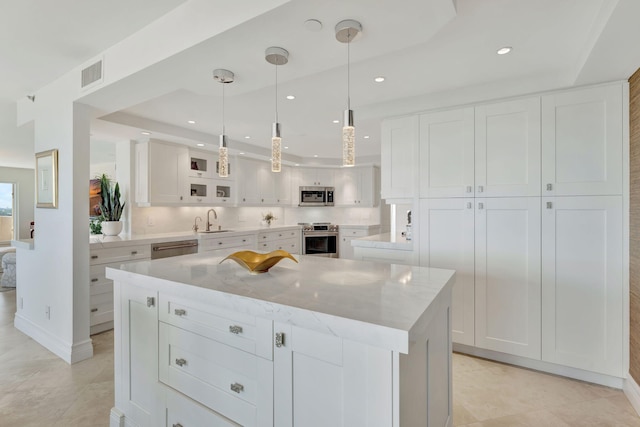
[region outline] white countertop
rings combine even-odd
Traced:
[[[395,234],[387,233],[353,239],[351,242],[352,247],[360,247],[384,249],[402,250],[411,251],[413,250],[413,245],[412,241],[409,241],[399,233]]]
[[[129,282],[163,292],[180,293],[183,297],[187,295],[200,301],[209,300],[219,306],[241,312],[262,316],[407,353],[411,330],[444,288],[453,284],[455,271],[393,264],[367,262],[298,255],[299,264],[285,258],[267,273],[252,275],[232,260],[218,263],[233,251],[221,250],[151,261],[143,261],[121,265],[119,269],[107,267],[107,277],[118,281]]]

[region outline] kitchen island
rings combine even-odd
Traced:
[[[118,268],[107,268],[107,277],[114,279],[115,307],[115,405],[111,414],[111,425],[170,426],[360,426],[452,426],[450,305],[454,271],[447,270],[306,256],[298,256],[299,264],[285,259],[265,274],[252,275],[231,260],[219,264],[229,251],[213,252],[126,264]]]

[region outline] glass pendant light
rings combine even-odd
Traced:
[[[288,51],[279,47],[268,47],[265,52],[265,58],[267,62],[275,65],[275,121],[272,126],[272,141],[271,168],[272,172],[281,172],[281,147],[282,143],[280,131],[280,124],[278,121],[278,106],[277,73],[279,65],[285,65],[288,61]]]
[[[336,39],[341,42],[347,44],[347,110],[344,111],[344,120],[342,132],[343,166],[350,167],[355,165],[355,138],[354,115],[350,107],[350,42],[354,40],[362,31],[362,26],[358,21],[352,20],[345,20],[338,23],[335,28]]]
[[[219,137],[218,168],[218,173],[219,177],[228,177],[229,173],[229,166],[227,141],[227,137],[225,133],[224,114],[224,85],[234,82],[234,73],[228,70],[222,69],[217,69],[213,71],[213,76],[215,80],[222,84],[222,132]]]

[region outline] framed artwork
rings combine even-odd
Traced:
[[[101,188],[100,179],[91,179],[89,189],[89,217],[93,218],[100,217],[101,213],[100,205],[102,200],[101,195]]]
[[[35,195],[37,208],[58,208],[58,149],[53,149],[46,151],[36,153],[36,166],[35,171],[36,193]]]

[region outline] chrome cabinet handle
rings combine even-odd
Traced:
[[[479,203],[478,204],[478,209],[482,209],[484,208],[484,204],[481,202]]]
[[[91,282],[97,282],[98,280],[98,278],[93,278],[92,277]]]
[[[151,307],[155,306],[155,298],[153,297],[147,297],[146,302],[147,307]]]
[[[91,259],[98,259],[98,255],[93,255],[92,254]]]
[[[472,191],[472,186],[467,186],[466,188],[466,192],[469,193],[473,192]]]
[[[233,333],[234,334],[239,334],[243,333],[243,329],[241,326],[237,325],[230,325],[229,328],[229,332]]]
[[[242,384],[236,383],[234,383],[230,385],[230,389],[235,392],[238,393],[242,392],[244,390],[244,386]]]
[[[222,242],[218,242],[218,245],[222,245],[224,243]]]
[[[275,336],[275,343],[276,347],[280,348],[280,347],[284,346],[284,342],[285,336],[284,338],[284,333],[276,333]]]
[[[187,314],[186,310],[182,309],[175,309],[174,313],[178,316],[183,316]]]
[[[95,308],[91,309],[91,312],[93,313],[98,311],[98,308]]]
[[[468,208],[466,209],[470,209],[472,208],[472,204],[471,202],[467,202],[466,207]]]
[[[187,364],[187,362],[186,360],[182,358],[179,358],[175,360],[176,365],[181,366],[181,367]]]
[[[483,191],[483,186],[481,185],[479,186],[478,187],[478,193],[482,193]]]
[[[548,209],[552,209],[553,205],[552,202],[547,202],[546,204],[546,208]]]
[[[550,183],[549,182],[546,186],[546,190],[548,191],[552,191],[553,187],[554,186]]]
[[[138,251],[131,251],[131,255],[135,255],[138,254]]]
[[[179,423],[174,423],[172,427],[183,427],[183,425]]]

